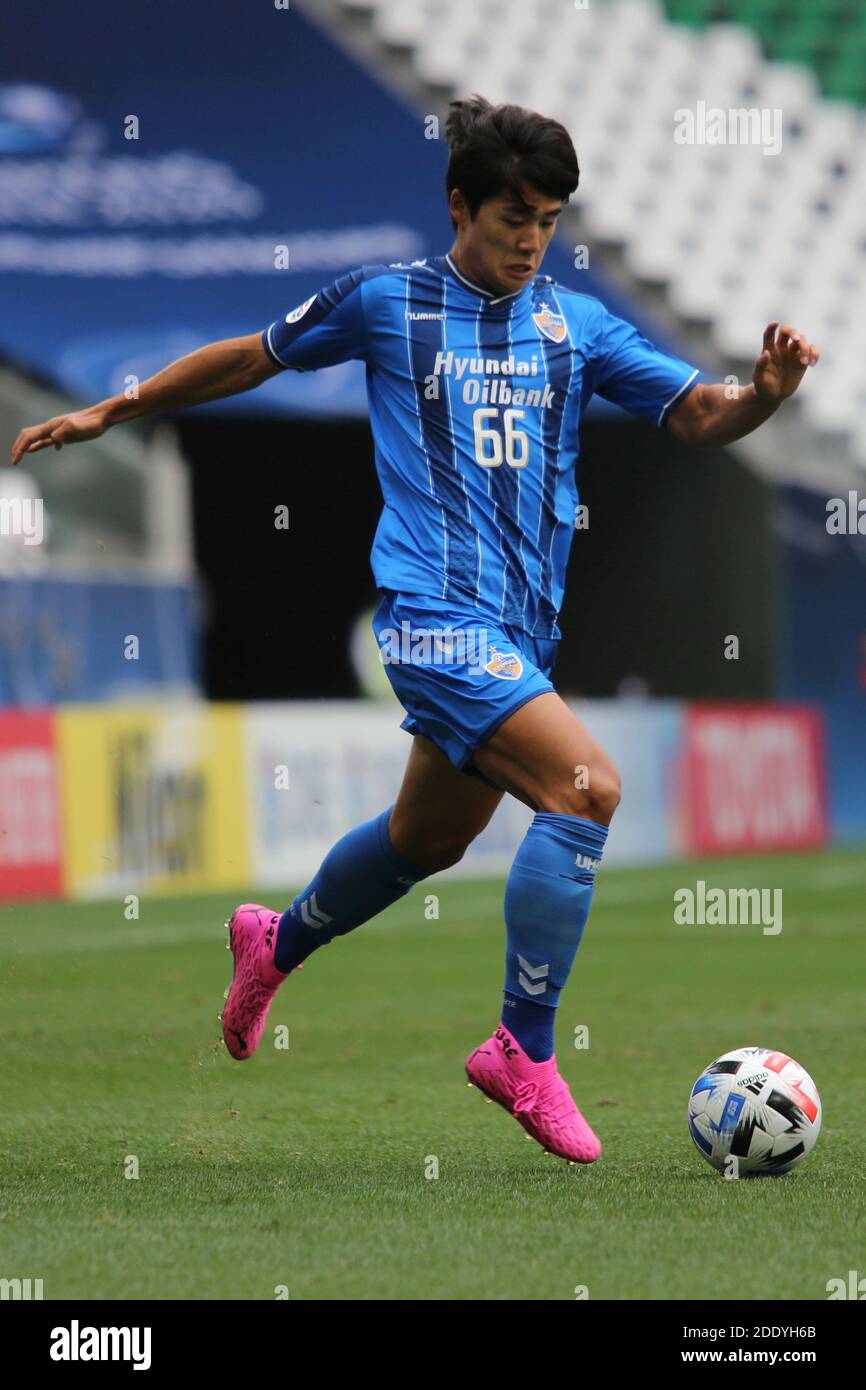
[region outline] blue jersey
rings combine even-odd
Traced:
[[[278,366],[306,372],[352,359],[364,361],[376,466],[384,501],[370,559],[379,588],[461,602],[540,639],[559,639],[558,619],[578,504],[575,473],[580,415],[593,392],[662,427],[671,408],[701,377],[696,368],[659,350],[597,300],[540,275],[519,291],[498,296],[467,281],[448,255],[405,264],[364,266],[343,276],[272,325],[263,334],[264,349]]]

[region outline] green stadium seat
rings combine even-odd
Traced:
[[[835,97],[860,103],[866,102],[866,64],[863,53],[856,51],[850,52],[843,52],[832,66],[826,71],[826,85]]]
[[[791,7],[790,0],[665,0],[665,9],[670,19],[698,28],[714,23],[727,22],[739,24],[752,30],[760,40],[766,56],[771,60],[802,64],[814,70],[824,96],[866,104],[866,0],[803,0],[800,6]]]

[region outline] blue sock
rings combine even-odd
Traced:
[[[505,990],[502,1014],[502,1021],[532,1060],[537,1062],[547,1060],[554,1052],[554,1029],[556,1009],[516,996]]]
[[[397,852],[390,840],[388,822],[393,808],[389,807],[378,816],[356,827],[340,839],[327,854],[314,878],[280,918],[274,961],[277,969],[285,973],[293,969],[319,947],[351,931],[406,894],[414,883],[433,872],[414,865]]]
[[[591,907],[595,875],[607,837],[608,828],[581,818],[541,811],[535,815],[511,867],[505,891],[505,920],[507,933],[506,974],[502,1021],[534,1062],[545,1061],[553,1054],[555,1014],[560,994],[568,978]]]

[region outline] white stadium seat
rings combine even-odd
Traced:
[[[574,199],[588,240],[622,247],[626,269],[635,281],[664,286],[672,311],[688,323],[709,322],[712,341],[721,356],[742,362],[757,355],[765,322],[786,315],[818,341],[834,369],[804,383],[802,409],[816,428],[851,434],[866,465],[866,327],[860,319],[866,292],[866,114],[855,105],[822,99],[811,69],[766,61],[754,32],[736,25],[711,23],[704,31],[668,22],[660,0],[591,0],[585,9],[557,0],[339,0],[343,10],[370,14],[381,42],[408,48],[419,78],[438,87],[484,92],[491,100],[516,101],[561,118],[575,140],[583,177]],[[759,145],[676,142],[677,111],[698,112],[697,102],[726,111],[765,108],[781,111],[781,151],[766,154]]]

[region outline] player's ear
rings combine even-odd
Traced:
[[[466,219],[470,220],[468,205],[463,194],[459,189],[456,188],[451,190],[449,198],[449,210],[452,222],[456,230]]]

